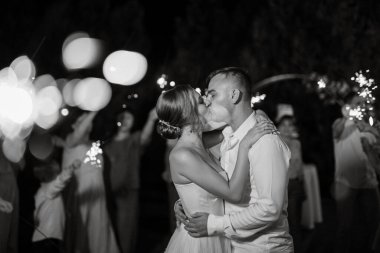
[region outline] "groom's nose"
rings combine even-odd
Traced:
[[[204,104],[208,107],[211,103],[211,102],[208,98],[207,96],[203,96]]]

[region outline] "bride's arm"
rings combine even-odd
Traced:
[[[273,130],[269,123],[265,122],[256,125],[240,143],[237,160],[234,172],[229,183],[217,172],[206,163],[199,158],[193,151],[184,148],[173,151],[170,155],[170,165],[172,169],[176,169],[176,172],[180,175],[195,183],[207,191],[232,203],[238,202],[241,200],[245,186],[246,179],[249,175],[249,170],[248,151],[253,144],[264,135],[272,132]]]
[[[222,142],[224,137],[223,138],[222,130],[212,130],[214,131],[204,132],[202,135],[202,140],[204,145],[206,149],[208,149]]]

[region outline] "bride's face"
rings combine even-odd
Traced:
[[[198,110],[200,121],[202,124],[202,128],[204,128],[206,126],[210,119],[210,115],[208,106],[206,106],[205,102],[202,96],[198,93],[194,91],[196,93],[196,97],[198,102]]]

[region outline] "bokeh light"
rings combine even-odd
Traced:
[[[1,117],[4,117],[14,122],[14,123],[21,124],[29,120],[32,114],[33,110],[33,100],[31,94],[24,89],[16,86],[4,85],[0,85],[0,113]]]
[[[93,66],[98,63],[101,57],[102,53],[102,44],[100,40],[92,38],[84,37],[80,37],[67,42],[62,49],[62,56],[63,62],[66,68],[70,70],[78,69],[89,68]]]
[[[8,67],[4,68],[0,71],[0,85],[3,84],[13,85],[17,85],[18,83],[17,75],[16,74],[12,68]]]
[[[53,153],[54,147],[51,137],[49,134],[32,134],[28,142],[28,146],[29,150],[33,156],[41,160],[45,160],[47,158]]]
[[[34,78],[36,74],[36,69],[34,63],[26,56],[20,56],[13,61],[10,66],[14,71],[17,77],[19,83],[23,83],[32,81]]]
[[[63,108],[62,110],[61,108],[61,115],[65,117],[69,115],[69,110],[67,108]]]
[[[103,73],[106,79],[111,83],[123,85],[131,85],[135,84],[141,80],[145,76],[147,69],[147,60],[142,54],[135,52],[120,50],[112,53],[108,56],[104,62],[103,67]]]
[[[112,95],[112,91],[107,81],[103,79],[97,78],[87,78],[82,80],[75,86],[74,91],[74,102],[82,109],[90,111],[97,111],[103,108],[108,104],[110,100]]]
[[[73,107],[77,105],[74,100],[74,92],[75,86],[79,83],[81,79],[74,79],[69,81],[68,81],[63,88],[62,93],[64,101],[66,104]]]
[[[56,113],[60,108],[62,104],[62,97],[57,87],[53,86],[48,86],[39,91],[36,96],[36,110],[37,108],[39,114],[41,115],[48,116]]]
[[[35,123],[40,127],[44,129],[48,129],[55,125],[59,118],[59,114],[58,111],[53,114],[49,115],[47,115],[39,114],[37,118],[35,119]]]
[[[15,138],[16,139],[11,139],[5,138],[2,145],[3,151],[5,156],[12,162],[16,163],[20,162],[24,154],[26,146],[25,141],[21,139]]]
[[[41,90],[46,87],[51,86],[57,86],[56,82],[54,78],[54,77],[49,74],[46,74],[36,77],[33,83],[36,90],[37,91]]]

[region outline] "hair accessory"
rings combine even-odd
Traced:
[[[174,126],[167,122],[163,120],[159,120],[160,123],[166,126],[171,129],[178,131],[180,131],[182,130],[178,127]]]

